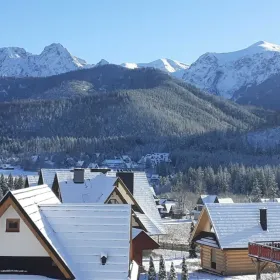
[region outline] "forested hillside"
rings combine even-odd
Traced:
[[[195,88],[177,80],[158,70],[150,69],[140,69],[132,70],[112,65],[104,65],[93,69],[83,70],[45,78],[31,78],[17,79],[3,78],[0,84],[9,91],[3,98],[10,101],[0,103],[0,146],[3,157],[14,155],[22,156],[36,154],[47,153],[51,154],[58,153],[76,154],[83,153],[103,153],[109,156],[114,156],[122,154],[130,154],[134,160],[138,160],[143,154],[153,152],[171,152],[173,164],[177,170],[190,167],[225,164],[232,162],[251,164],[265,164],[273,158],[266,152],[265,156],[257,149],[249,145],[246,140],[247,132],[276,125],[279,123],[277,113],[266,111],[261,109],[244,107],[216,96],[206,94]],[[60,89],[65,82],[70,87],[69,91]],[[85,83],[90,83],[91,90],[80,87]],[[73,84],[79,85],[78,90]],[[271,153],[276,154],[274,149]]]

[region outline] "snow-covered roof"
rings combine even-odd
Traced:
[[[215,195],[201,195],[200,197],[202,200],[204,204],[209,203],[214,203],[217,198],[217,196]]]
[[[155,202],[153,192],[152,192],[145,172],[135,171],[137,172],[133,172],[134,176],[133,177],[133,196],[140,206],[144,213],[145,214],[136,213],[137,216],[151,235],[165,234],[165,229]],[[116,176],[116,172],[108,172],[106,176]]]
[[[75,277],[77,280],[90,279],[102,280],[111,279],[127,279],[129,268],[129,260],[131,232],[131,206],[127,204],[112,205],[104,204],[61,204],[55,195],[47,185],[43,185],[11,192],[13,196],[33,222],[35,226],[43,235],[48,243]],[[108,257],[106,265],[102,265],[100,260],[102,253]]]
[[[79,280],[85,279],[94,279],[98,280],[113,279],[127,279],[129,268],[130,238],[130,227],[131,207],[127,204],[112,205],[104,204],[61,204],[59,205],[43,205],[39,208],[48,221],[56,236],[60,243],[71,258],[71,269]],[[107,256],[107,260],[106,265],[102,265],[100,259],[103,254]]]
[[[232,199],[233,198],[218,198],[219,203],[234,203]]]
[[[41,169],[41,172],[43,180],[43,184],[47,184],[51,189],[53,183],[56,172],[64,172],[62,171],[67,172],[71,172],[71,169]]]
[[[27,175],[28,184],[31,188],[31,186],[36,186],[38,185],[39,175]]]
[[[207,204],[203,211],[207,211],[216,235],[218,241],[222,249],[227,248],[247,248],[250,241],[276,241],[280,240],[280,218],[279,220],[280,207],[280,203],[237,203],[221,204],[217,203]],[[267,208],[267,224],[268,230],[264,231],[260,224],[260,208]]]
[[[37,228],[43,235],[58,255],[63,262],[69,267],[69,259],[67,255],[61,246],[60,247],[58,241],[53,234],[53,230],[49,226],[45,219],[43,218],[39,209],[39,205],[50,204],[54,205],[58,205],[61,203],[52,191],[47,185],[41,185],[37,186],[14,191],[11,192],[14,197],[23,209],[33,222]]]
[[[260,202],[264,203],[265,202],[280,202],[280,198],[273,198],[275,199],[267,198],[262,198],[261,197]]]
[[[63,203],[104,203],[108,198],[113,191],[115,187],[115,183],[118,177],[109,177],[103,174],[91,172],[92,178],[84,180],[84,183],[74,183],[73,179],[68,180],[64,181],[60,181],[59,186],[60,184],[60,193]]]

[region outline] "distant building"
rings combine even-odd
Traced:
[[[113,169],[127,169],[127,165],[123,159],[122,158],[119,158],[115,159],[107,159],[102,162],[102,166],[107,167]]]
[[[14,170],[14,166],[13,166],[10,164],[1,164],[0,169],[9,170]]]
[[[168,163],[172,162],[171,161],[169,157],[170,154],[168,153],[151,153],[153,154],[148,154],[140,159],[138,163],[142,164],[146,164],[147,160],[150,160],[153,167],[154,167],[160,163],[163,162]]]
[[[194,215],[193,216],[194,220],[198,220],[199,215],[203,208],[206,203],[234,203],[232,199],[230,198],[218,198],[218,196],[216,195],[201,195],[198,199],[197,203],[194,209],[194,210],[190,213]]]
[[[260,202],[264,203],[269,202],[278,202],[279,203],[280,202],[280,198],[273,198],[275,199],[269,198],[262,198]]]

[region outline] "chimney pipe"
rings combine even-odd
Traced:
[[[74,180],[73,178],[74,183],[80,184],[84,183],[84,169],[82,168],[75,168],[74,171]]]
[[[267,231],[267,209],[265,208],[259,209],[260,211],[260,222],[261,226],[264,231]]]

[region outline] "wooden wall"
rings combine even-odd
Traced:
[[[248,255],[248,251],[247,249],[245,250],[227,250],[225,251],[226,257],[226,262],[227,274],[230,275],[238,275],[251,274],[255,274],[256,272],[256,268],[252,260]],[[273,263],[269,264],[268,264],[264,270],[264,272],[271,272],[275,271],[276,267]]]
[[[213,249],[216,250],[216,270],[211,268],[211,248],[206,246],[201,246],[201,266],[206,269],[209,270],[214,271],[218,273],[223,274],[225,273],[225,253],[223,250],[217,249]]]
[[[237,275],[252,274],[256,273],[256,269],[254,264],[251,259],[248,255],[248,250],[227,250],[225,251],[226,263],[226,271],[227,275]]]
[[[255,266],[252,260],[248,255],[248,249],[242,250],[224,250],[216,249],[216,270],[211,268],[211,247],[201,246],[201,264],[202,268],[212,271],[214,271],[220,274],[227,275],[240,275],[255,274],[256,270]],[[270,272],[275,271],[275,266],[272,264],[267,266],[264,272]]]

